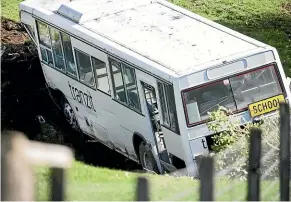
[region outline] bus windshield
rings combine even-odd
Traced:
[[[185,111],[188,125],[196,124],[209,118],[208,112],[217,110],[219,106],[222,106],[233,111],[243,110],[247,108],[249,104],[258,101],[283,93],[278,80],[274,65],[270,66],[264,67],[256,70],[232,77],[196,88],[184,90],[182,94],[185,107]]]

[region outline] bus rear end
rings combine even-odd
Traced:
[[[290,96],[285,75],[282,67],[280,61],[276,60],[272,51],[254,55],[232,63],[230,66],[225,65],[215,69],[215,71],[211,72],[212,68],[187,76],[187,81],[193,81],[198,83],[200,78],[200,84],[188,88],[184,88],[181,93],[186,123],[186,128],[189,139],[191,154],[193,158],[194,164],[200,155],[209,153],[212,144],[211,137],[214,134],[209,129],[206,124],[209,120],[209,116],[208,112],[212,112],[216,110],[221,106],[232,111],[233,114],[230,120],[239,120],[242,125],[247,122],[251,122],[261,117],[259,116],[271,116],[275,114],[274,112],[279,109],[279,103],[288,101],[288,97]],[[244,65],[242,69],[242,62],[243,61]],[[254,65],[260,63],[262,65]]]

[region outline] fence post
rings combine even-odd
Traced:
[[[213,158],[209,156],[204,156],[206,157],[202,157],[201,160],[199,171],[200,187],[200,201],[213,201],[213,162]]]
[[[2,131],[1,152],[1,201],[34,201],[34,179],[33,170],[29,161],[25,153],[27,147],[29,143],[25,135],[19,132],[15,131]]]
[[[259,201],[260,199],[260,167],[261,147],[261,130],[254,128],[252,129],[251,130],[250,139],[249,158],[248,179],[248,190],[247,201]]]
[[[137,180],[137,191],[136,189],[137,197],[137,201],[149,201],[149,194],[148,185],[148,181],[147,179],[143,177],[139,177]]]
[[[289,201],[290,199],[290,190],[289,192],[290,187],[289,183],[290,177],[290,112],[289,105],[285,103],[280,103],[280,150],[279,154],[280,162],[280,201]]]
[[[65,183],[65,172],[63,168],[51,168],[51,201],[64,201],[64,193],[65,187],[64,189]]]

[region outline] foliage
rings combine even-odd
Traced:
[[[247,169],[248,163],[250,132],[252,128],[259,128],[262,132],[262,140],[261,144],[262,148],[262,153],[261,172],[265,178],[266,177],[277,176],[278,172],[278,165],[277,157],[278,159],[279,131],[279,118],[278,111],[272,118],[262,117],[258,123],[246,122],[243,126],[239,122],[242,120],[237,120],[234,114],[222,107],[221,107],[216,111],[209,113],[211,122],[208,123],[209,129],[215,133],[213,137],[214,143],[212,148],[214,152],[216,168],[218,171],[229,170],[229,177],[238,177],[242,179],[246,179]]]

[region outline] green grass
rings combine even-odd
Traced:
[[[287,76],[291,77],[291,11],[288,12],[282,8],[282,5],[291,1],[289,0],[170,0],[171,2],[212,20],[260,41],[275,47],[278,51]]]
[[[187,177],[175,177],[135,173],[92,167],[79,162],[74,162],[67,175],[66,200],[101,200],[105,201],[112,200],[127,200],[131,201],[135,199],[136,180],[137,176],[144,176],[149,179],[150,187],[150,196],[151,200],[186,200],[188,201],[199,200],[199,184],[197,180],[194,180]],[[216,200],[230,200],[237,199],[244,200],[246,193],[246,183],[238,181],[218,180],[216,180],[215,188],[217,195],[221,194],[219,197],[216,197]],[[49,200],[49,178],[50,174],[48,168],[38,168],[36,178],[37,176],[38,200]],[[274,187],[267,192],[263,192],[262,200],[269,200],[277,196],[279,185],[278,181],[275,181]],[[270,185],[271,181],[264,181],[262,184],[262,190]],[[222,191],[227,187],[232,189],[221,195]],[[274,198],[277,200],[280,198]]]
[[[4,17],[15,21],[19,21],[19,8],[18,6],[21,1],[22,3],[22,0],[2,0],[1,3],[1,17]]]
[[[283,66],[288,77],[291,77],[291,13],[281,8],[284,3],[290,2],[290,0],[214,0],[169,0],[174,3],[185,8],[219,23],[238,31],[251,37],[275,47],[278,51],[282,61]],[[19,20],[18,11],[18,4],[23,0],[2,0],[2,16],[17,21]]]

